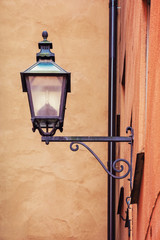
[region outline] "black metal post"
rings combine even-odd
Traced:
[[[111,137],[115,136],[116,110],[116,60],[117,38],[117,0],[110,0],[109,5],[109,87],[108,92],[109,98],[108,105],[109,103],[108,110],[109,108],[108,125],[108,136],[112,136]],[[110,176],[108,176],[108,240],[114,240],[115,238],[115,180]],[[108,167],[110,172],[113,173],[112,165],[115,159],[115,143],[113,142],[109,142],[108,147]]]

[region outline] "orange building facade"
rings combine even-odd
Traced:
[[[160,175],[159,161],[160,157],[159,142],[160,128],[159,124],[160,116],[160,70],[159,66],[160,62],[160,4],[158,0],[152,1],[143,0],[133,1],[118,1],[118,23],[117,52],[117,114],[120,119],[120,134],[125,135],[125,126],[132,126],[134,130],[133,163],[133,187],[132,192],[129,187],[129,183],[125,180],[116,183],[116,210],[118,213],[116,216],[116,240],[124,239],[143,240],[156,240],[160,239]],[[117,156],[124,156],[129,159],[129,153],[123,145],[117,146]],[[131,205],[129,206],[128,217],[126,213],[127,205],[125,200],[127,196],[131,196]],[[125,219],[129,219],[128,223],[130,227],[125,227],[126,223]],[[118,206],[120,207],[118,212]]]

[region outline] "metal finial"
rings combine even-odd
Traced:
[[[48,34],[48,32],[47,31],[43,31],[42,34],[43,40],[40,42],[38,44],[40,51],[36,56],[37,56],[37,60],[38,62],[41,58],[41,60],[50,59],[48,60],[52,59],[50,60],[55,61],[55,54],[50,51],[51,48],[52,50],[52,42],[51,42],[47,40]]]
[[[42,34],[43,39],[46,40],[48,36],[48,32],[47,31],[43,31]]]

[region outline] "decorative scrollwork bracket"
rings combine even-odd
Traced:
[[[130,186],[132,190],[132,154],[133,148],[134,132],[132,127],[127,127],[126,129],[126,133],[131,132],[131,135],[127,137],[91,137],[93,136],[87,137],[66,137],[68,136],[62,137],[46,136],[42,136],[42,142],[46,142],[46,144],[49,144],[49,142],[71,142],[70,147],[71,150],[74,151],[78,151],[79,149],[79,145],[81,145],[84,147],[93,155],[103,168],[107,174],[116,179],[121,179],[126,178],[130,173],[130,176],[128,180],[130,181]],[[83,142],[127,142],[131,145],[130,160],[130,161],[127,160],[122,158],[118,159],[117,159],[113,162],[112,167],[115,173],[116,174],[111,173],[100,159],[93,151],[90,147],[89,147]],[[127,168],[127,170],[124,174],[124,165],[120,165],[120,167],[118,168],[116,167],[117,163],[121,163],[119,162],[126,164]],[[117,175],[117,173],[122,175]]]

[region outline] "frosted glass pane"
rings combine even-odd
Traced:
[[[63,82],[63,77],[51,76],[52,77],[47,76],[43,77],[44,76],[29,76],[29,80],[31,91],[33,104],[35,115],[36,116],[51,116],[56,117],[54,116],[59,116],[60,110],[61,95]]]

